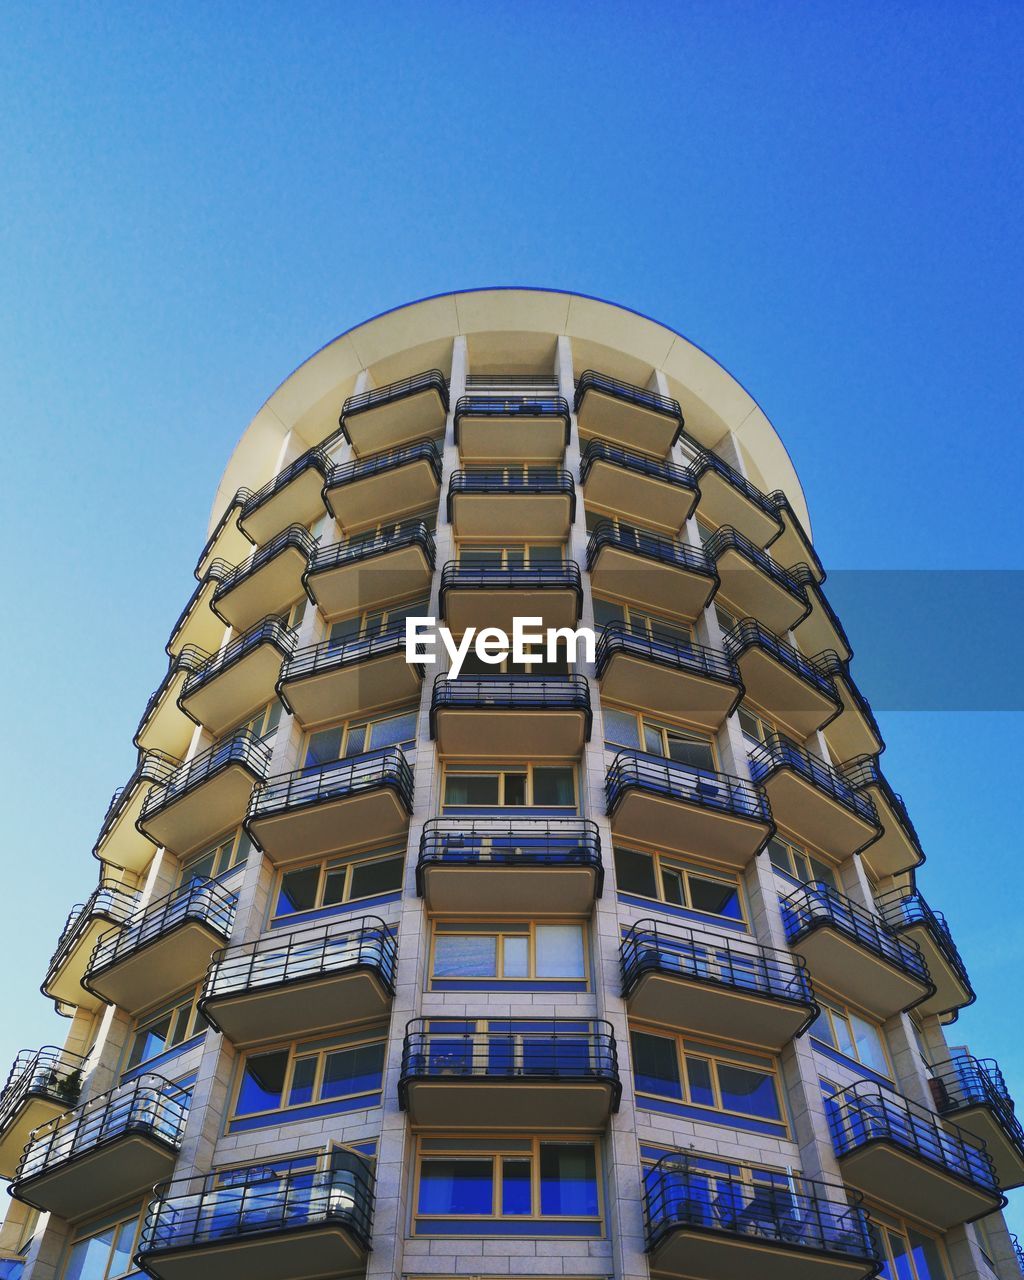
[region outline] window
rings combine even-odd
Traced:
[[[415,748],[417,709],[411,709],[375,719],[347,722],[310,734],[307,741],[304,759],[304,769],[317,769],[342,759],[396,745],[408,750]]]
[[[773,735],[778,733],[777,727],[770,721],[744,706],[740,706],[737,712],[740,728],[744,738],[749,748],[755,748],[761,745]]]
[[[474,925],[434,922],[431,973],[433,980],[456,979],[542,980],[585,979],[587,975],[584,929],[581,924],[533,924]]]
[[[738,620],[732,613],[716,602],[712,607],[714,608],[721,631],[723,635],[734,629],[738,625]]]
[[[406,516],[400,519],[384,522],[348,535],[343,539],[346,546],[355,546],[396,537],[415,529],[422,523],[432,535],[436,532],[436,508],[432,507]]]
[[[775,834],[768,842],[767,849],[771,863],[777,869],[794,879],[805,884],[815,882],[824,883],[834,890],[839,891],[835,874],[831,866],[805,849]]]
[[[715,1049],[690,1043],[681,1038],[632,1029],[630,1037],[637,1093],[684,1102],[692,1106],[772,1121],[783,1121],[781,1098],[773,1061],[745,1053]]]
[[[471,568],[512,570],[535,567],[546,564],[561,564],[566,558],[565,542],[549,543],[524,543],[502,545],[487,545],[461,544],[458,548],[458,562],[462,567]]]
[[[893,1074],[886,1051],[884,1035],[880,1027],[860,1016],[847,1007],[822,1000],[819,995],[820,1014],[810,1028],[810,1035],[846,1056],[859,1062],[870,1069],[892,1080]]]
[[[281,873],[273,914],[275,918],[347,903],[402,889],[404,853],[390,852],[386,855],[364,856],[357,859],[334,859]]]
[[[298,630],[305,616],[308,602],[307,597],[302,596],[299,600],[283,613],[280,617],[282,623],[294,631]]]
[[[696,911],[739,921],[745,919],[738,880],[711,875],[703,871],[694,870],[660,853],[648,853],[615,846],[614,854],[618,891],[637,895]]]
[[[173,1003],[143,1017],[138,1020],[130,1042],[130,1049],[125,1069],[129,1070],[165,1052],[190,1039],[205,1028],[195,1007],[199,992],[197,989]]]
[[[359,637],[370,637],[397,628],[403,627],[407,616],[429,616],[429,598],[422,598],[385,609],[366,612],[334,622],[330,628],[328,638],[331,644],[341,644]]]
[[[692,631],[688,625],[643,612],[630,606],[595,598],[593,602],[595,627],[599,631],[613,622],[621,623],[632,633],[645,639],[663,639],[687,645],[692,644]]]
[[[275,699],[249,719],[237,725],[223,735],[219,741],[223,742],[247,731],[271,748],[279,724],[283,708],[281,702]]]
[[[571,766],[525,766],[488,770],[450,769],[446,771],[444,786],[444,806],[451,807],[538,807],[576,810],[575,769]]]
[[[904,1222],[872,1207],[871,1215],[881,1247],[880,1251],[883,1262],[880,1280],[948,1280],[949,1275],[942,1246],[939,1241]]]
[[[624,747],[663,757],[692,768],[709,772],[716,772],[716,755],[712,737],[673,726],[656,723],[640,713],[607,707],[603,711],[606,746],[613,750]]]
[[[233,1114],[242,1117],[303,1107],[317,1103],[378,1093],[381,1089],[384,1058],[384,1041],[376,1040],[362,1043],[290,1047],[246,1056],[244,1061]]]
[[[215,879],[245,862],[252,847],[250,839],[243,829],[239,828],[235,833],[217,844],[195,855],[182,865],[179,884],[187,884],[198,879]]]
[[[141,1223],[141,1211],[137,1208],[128,1215],[122,1215],[106,1225],[74,1240],[71,1245],[61,1280],[108,1280],[136,1273],[133,1261]]]

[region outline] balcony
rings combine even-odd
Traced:
[[[588,510],[595,510],[658,530],[669,536],[675,536],[695,509],[699,495],[695,477],[689,468],[662,461],[594,439],[585,446],[581,455],[580,478]]]
[[[822,882],[802,886],[780,901],[789,945],[799,948],[816,983],[821,983],[883,1021],[918,1005],[935,991],[924,958],[916,945],[894,934],[882,920]]]
[[[627,842],[633,840],[671,851],[694,854],[730,868],[742,869],[765,844],[774,829],[768,806],[761,789],[740,778],[693,768],[663,758],[634,751],[620,751],[608,770],[606,785],[608,812],[613,833]]]
[[[944,915],[930,908],[919,892],[912,890],[897,890],[878,898],[877,903],[880,914],[890,930],[906,938],[919,948],[926,962],[936,992],[917,1007],[922,1015],[937,1014],[946,1021],[953,1021],[958,1010],[973,1003],[976,996]]]
[[[874,1083],[862,1081],[835,1094],[825,1102],[832,1139],[844,1181],[901,1213],[944,1231],[1005,1207],[1006,1201],[999,1191],[992,1161],[984,1148],[954,1125],[939,1122],[930,1111]]]
[[[710,1162],[714,1172],[707,1171],[700,1160],[670,1153],[644,1175],[644,1209],[647,1245],[653,1273],[690,1280],[734,1280],[740,1276],[757,1276],[759,1280],[866,1280],[877,1275],[881,1264],[868,1214],[845,1187],[814,1182],[797,1175],[756,1171],[752,1181],[720,1171],[721,1161]]]
[[[450,562],[443,566],[440,583],[439,609],[442,618],[454,634],[461,634],[469,627],[497,627],[511,634],[515,617],[536,617],[541,619],[541,627],[576,627],[582,603],[582,587],[579,567],[572,559],[539,563],[530,567],[500,568]]]
[[[156,1188],[156,1196],[149,1206],[139,1246],[138,1263],[156,1280],[289,1280],[302,1277],[347,1275],[364,1271],[372,1229],[374,1180],[368,1163],[351,1151],[333,1150],[322,1169],[306,1171],[278,1171],[267,1165],[170,1181]]]
[[[849,662],[854,654],[841,622],[824,595],[815,572],[806,564],[800,563],[793,566],[787,571],[805,593],[808,607],[805,615],[792,627],[802,648],[809,653],[818,653],[831,650],[838,654],[841,661]]]
[[[86,988],[101,1000],[133,1016],[178,991],[195,985],[205,972],[213,951],[229,939],[237,897],[215,881],[195,878],[128,919],[121,928],[104,933],[96,943],[83,981]]]
[[[250,837],[275,865],[283,865],[337,851],[405,837],[413,803],[413,774],[401,748],[391,747],[322,766],[313,766],[273,777],[253,793],[245,825]]]
[[[328,508],[346,533],[369,526],[386,525],[399,521],[436,504],[442,477],[442,458],[432,440],[420,439],[400,449],[391,450],[330,468],[324,488],[324,498]]]
[[[325,507],[322,489],[331,464],[322,445],[308,450],[286,466],[266,484],[256,491],[245,489],[238,491],[243,503],[237,526],[254,545],[261,546],[273,540],[290,526],[308,526],[324,514]]]
[[[621,1092],[614,1035],[610,1024],[602,1020],[528,1019],[489,1019],[486,1031],[475,1030],[476,1021],[412,1019],[407,1025],[399,1084],[399,1103],[415,1126],[437,1128],[539,1131],[603,1130],[618,1107]]]
[[[429,819],[422,830],[416,873],[417,891],[430,911],[447,914],[492,913],[565,916],[590,915],[596,898],[601,896],[603,881],[600,840],[595,823],[575,818],[542,820],[523,818],[510,821],[490,820]]]
[[[302,595],[304,574],[316,547],[315,540],[302,525],[290,525],[237,567],[225,566],[228,572],[213,594],[211,607],[221,620],[238,632],[244,632],[269,615],[281,615]],[[215,643],[201,646],[212,652],[218,647]]]
[[[196,579],[201,582],[206,576],[212,563],[217,559],[236,562],[250,553],[252,540],[244,535],[237,522],[249,490],[241,489],[235,495],[223,511],[215,527],[204,546],[198,558],[194,573]]]
[[[74,1110],[50,1120],[34,1132],[18,1166],[10,1192],[18,1200],[70,1222],[99,1213],[130,1198],[139,1197],[174,1168],[188,1110],[188,1095],[174,1084],[157,1075],[149,1074],[94,1098]]]
[[[800,564],[805,567],[813,578],[820,583],[825,579],[826,573],[809,537],[784,492],[777,489],[765,496],[781,527],[766,545],[779,562],[788,566]]]
[[[341,430],[357,456],[397,447],[421,438],[438,436],[443,432],[449,408],[448,384],[441,370],[433,369],[402,380],[349,397],[344,403],[339,421]]]
[[[936,1109],[945,1119],[952,1119],[961,1130],[971,1135],[984,1146],[994,1165],[998,1186],[1003,1190],[1024,1186],[1024,1129],[1015,1114],[1014,1104],[997,1063],[991,1059],[978,1059],[966,1054],[958,1054],[954,1059],[933,1066],[930,1083]]]
[[[270,763],[270,750],[264,742],[246,730],[216,744],[176,769],[166,781],[153,787],[147,796],[138,823],[139,830],[155,843],[181,855],[194,851],[240,823],[246,811],[253,784],[266,778]]]
[[[51,960],[41,989],[42,993],[55,1001],[59,1011],[61,1006],[95,1009],[102,1003],[94,994],[83,988],[82,984],[94,947],[102,934],[122,928],[135,911],[137,894],[112,880],[102,880],[87,901],[72,908]]]
[[[305,729],[313,729],[391,706],[405,705],[418,698],[424,675],[423,665],[405,662],[405,627],[404,622],[388,629],[306,647],[293,653],[282,665],[277,691],[283,704]]]
[[[575,517],[576,500],[572,475],[560,468],[532,466],[528,468],[508,468],[458,470],[450,476],[447,498],[447,515],[457,537],[491,538],[566,538]]]
[[[658,631],[647,632],[618,620],[604,626],[596,647],[596,673],[604,699],[666,717],[679,718],[692,725],[716,732],[739,703],[743,690],[740,673],[731,658],[714,650]]]
[[[596,527],[589,540],[587,551],[587,566],[595,593],[631,603],[657,612],[694,620],[717,592],[718,580],[714,568],[703,549],[639,529],[602,521]]]
[[[264,937],[255,942],[227,947],[214,954],[198,1005],[206,1020],[236,1045],[295,1038],[350,1027],[370,1019],[387,1017],[393,997],[397,955],[395,941],[382,920],[370,916]]]
[[[80,1093],[85,1059],[53,1046],[47,1046],[38,1050],[23,1050],[17,1055],[0,1096],[0,1177],[6,1180],[12,1178],[32,1132],[76,1104]]]
[[[651,918],[636,922],[620,944],[624,994],[631,1016],[695,1034],[718,1037],[777,1052],[808,1028],[819,1012],[803,958],[760,945],[746,937],[690,928]]]
[[[166,781],[180,765],[180,760],[153,750],[142,752],[136,768],[125,786],[116,790],[107,809],[93,853],[99,860],[138,874],[147,866],[154,852],[154,845],[137,827],[145,801],[153,787]]]
[[[148,700],[132,742],[141,751],[155,751],[168,756],[178,758],[184,755],[191,741],[195,726],[178,705],[178,699],[188,675],[198,663],[197,654],[204,652],[195,646],[188,646],[170,659],[168,668],[157,688]],[[219,644],[226,633],[223,624],[217,618],[214,645]]]
[[[682,411],[676,400],[602,374],[593,370],[585,370],[576,382],[574,405],[581,440],[598,438],[663,459],[679,438],[683,427]]]
[[[831,680],[815,663],[753,619],[745,618],[724,636],[726,652],[738,668],[746,695],[802,740],[833,719],[841,707]]]
[[[458,398],[454,416],[454,435],[462,463],[558,463],[562,459],[570,434],[570,416],[568,403],[563,397],[555,395],[512,395],[502,396],[473,394]]]
[[[592,717],[588,683],[584,676],[497,676],[490,678],[463,677],[453,680],[442,674],[436,677],[433,687],[430,712],[430,734],[445,757],[494,758],[579,757],[585,743],[590,740]]]
[[[730,526],[762,550],[780,535],[781,525],[770,499],[723,459],[711,451],[702,449],[690,466],[699,489],[698,513],[711,527]]]
[[[740,532],[731,526],[722,526],[704,543],[704,550],[719,579],[719,593],[724,604],[736,615],[756,619],[771,633],[780,635],[794,628],[808,613],[810,606],[803,587],[796,578]]]
[[[429,592],[435,560],[434,540],[426,525],[419,520],[395,526],[387,532],[372,537],[356,536],[336,544],[317,547],[304,578],[305,591],[327,618],[373,610],[389,603]]]
[[[802,840],[840,860],[859,852],[877,838],[879,827],[876,813],[870,801],[853,789],[842,774],[783,735],[773,733],[760,745],[750,752],[749,762],[753,780],[764,787],[776,822]]]
[[[165,648],[168,655],[173,659],[189,644],[203,649],[212,650],[218,646],[224,634],[224,623],[212,609],[213,598],[218,588],[231,575],[232,567],[228,562],[218,558],[212,561],[197,585],[173,627]]]
[[[267,617],[215,654],[196,651],[197,666],[188,674],[178,704],[194,723],[204,728],[215,737],[219,737],[232,727],[244,721],[271,701],[282,662],[295,649],[296,634],[275,618]]]
[[[843,775],[848,784],[873,803],[882,833],[863,852],[863,859],[871,875],[879,880],[911,871],[925,861],[925,857],[920,842],[902,797],[893,790],[883,775],[876,757],[865,756],[847,762],[843,768]]]
[[[885,747],[878,724],[870,707],[851,677],[848,663],[843,661],[835,651],[825,651],[817,655],[814,661],[819,670],[830,679],[839,701],[839,710],[825,728],[825,736],[831,755],[842,762],[866,755],[871,756],[878,755]]]

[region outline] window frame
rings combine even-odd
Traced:
[[[362,851],[353,855],[330,855],[296,866],[283,866],[277,869],[270,898],[268,922],[286,920],[299,922],[300,918],[314,913],[334,910],[381,896],[377,893],[352,898],[351,889],[355,867],[368,865],[374,862],[397,861],[401,863],[402,875],[397,889],[384,891],[388,893],[401,893],[404,883],[406,852],[404,848],[396,846],[385,850]],[[319,870],[315,905],[298,911],[281,912],[277,910],[285,878],[289,875],[315,869]],[[335,902],[324,904],[323,897],[329,874],[340,869],[345,871],[344,897]]]
[[[417,702],[388,710],[369,717],[355,717],[308,732],[304,735],[300,753],[301,764],[300,768],[311,772],[330,767],[334,764],[354,759],[361,755],[396,747],[405,750],[414,750],[417,743],[419,706]],[[388,744],[388,747],[368,747],[366,743],[371,727],[392,720],[396,720],[406,716],[412,716],[414,721],[412,736],[399,742]],[[338,730],[342,730],[338,755],[332,759],[311,764],[307,759],[311,742],[317,736]],[[357,730],[364,731],[363,747],[358,751],[348,753],[350,735]]]
[[[430,920],[427,965],[428,990],[445,990],[432,986],[436,982],[456,982],[492,983],[525,982],[542,984],[572,982],[586,984],[586,989],[590,991],[591,971],[588,922],[578,919],[504,920],[494,923],[482,921],[479,928],[466,927],[477,922],[442,918]],[[439,931],[448,936],[494,937],[496,941],[496,974],[477,978],[459,975],[439,976],[435,973],[437,939]],[[537,953],[537,929],[546,927],[571,927],[580,929],[584,973],[580,975],[565,975],[545,977],[536,975]],[[527,937],[529,973],[522,976],[505,976],[502,971],[504,967],[504,940],[511,937]]]
[[[610,623],[598,624],[596,616],[596,606],[601,605],[620,610],[623,616],[619,621],[626,626],[631,634],[641,636],[652,642],[665,638],[676,639],[670,633],[676,631],[685,632],[687,639],[679,639],[678,643],[692,645],[696,644],[693,624],[685,621],[664,617],[636,608],[625,602],[594,596],[593,602],[595,607],[595,629],[601,634]]]
[[[776,829],[769,838],[765,846],[771,868],[787,875],[797,884],[805,885],[821,881],[821,877],[815,873],[814,862],[828,874],[823,881],[839,893],[838,864],[833,865],[825,856],[794,840]],[[778,866],[771,857],[773,845],[781,845],[785,850],[790,866],[787,870]],[[809,877],[805,878],[797,869],[799,858],[806,862]]]
[[[114,1231],[101,1280],[117,1280],[138,1274],[134,1259],[137,1252],[146,1214],[147,1205],[144,1201],[135,1207],[132,1213],[123,1210],[97,1222],[89,1224],[78,1224],[72,1231],[67,1239],[58,1273],[60,1280],[67,1280],[74,1250],[77,1246],[110,1230]],[[133,1221],[135,1225],[127,1269],[116,1272],[110,1270],[114,1257],[114,1246],[122,1228]]]
[[[883,1075],[895,1083],[896,1078],[892,1058],[882,1024],[858,1010],[819,990],[817,994],[817,1001],[820,1011],[819,1017],[808,1029],[808,1035],[844,1057],[855,1062],[877,1075]],[[862,1059],[859,1054],[851,1020],[851,1014],[872,1028],[878,1038],[887,1067],[887,1072],[882,1072]],[[834,1020],[836,1016],[843,1017],[850,1030],[849,1039],[854,1052],[848,1052],[840,1046],[839,1038],[835,1033]],[[827,1019],[834,1042],[829,1043],[814,1034],[814,1029],[822,1016]]]
[[[277,1116],[344,1099],[368,1097],[383,1093],[383,1082],[386,1065],[387,1035],[385,1030],[380,1029],[357,1034],[361,1038],[328,1043],[322,1040],[261,1046],[240,1053],[226,1121],[229,1127],[237,1121],[247,1122],[260,1117]],[[376,1043],[382,1046],[381,1083],[380,1088],[324,1099],[320,1096],[323,1086],[326,1061],[331,1054],[364,1047]],[[281,1052],[288,1052],[280,1106],[243,1112],[238,1109],[249,1059]],[[309,1102],[289,1104],[287,1100],[293,1089],[296,1063],[313,1057],[317,1060],[314,1076],[313,1093]]]
[[[192,990],[190,995],[185,991],[158,1006],[142,1013],[133,1020],[132,1028],[125,1042],[124,1062],[120,1074],[137,1070],[146,1063],[174,1050],[205,1031],[206,1027],[198,1010],[198,1003],[204,984],[200,981]],[[131,1061],[135,1043],[148,1026],[158,1022],[166,1016],[173,1018],[187,1007],[188,1013],[184,1020],[185,1034],[173,1043],[168,1043],[158,1052],[142,1058],[137,1063]]]
[[[936,1250],[945,1274],[937,1277],[927,1277],[926,1280],[950,1280],[954,1273],[951,1266],[944,1239],[939,1235],[909,1219],[905,1219],[893,1213],[891,1209],[878,1208],[872,1202],[867,1206],[878,1240],[881,1258],[892,1276],[899,1275],[890,1245],[889,1234],[901,1236],[906,1249],[905,1256],[914,1274],[915,1280],[923,1280],[914,1260],[911,1233],[929,1242]]]
[[[197,853],[190,855],[180,866],[177,886],[181,887],[189,880],[199,878],[215,880],[243,866],[254,846],[241,823],[230,836],[216,841]],[[190,873],[190,867],[212,855],[214,859],[209,875],[198,877],[194,872]]]
[[[555,563],[555,559],[541,559],[535,565],[532,561],[532,548],[558,547],[561,552],[559,559],[562,564],[570,559],[568,538],[543,538],[518,540],[511,538],[500,541],[490,538],[477,539],[462,537],[455,542],[455,560],[458,565],[470,569],[488,568],[509,571],[509,551],[522,551],[523,564],[511,567],[525,570]],[[481,565],[463,561],[463,551],[489,551],[500,552],[500,565]]]
[[[706,917],[713,922],[731,921],[734,925],[742,924],[746,932],[750,932],[748,910],[743,882],[740,876],[731,877],[723,873],[694,866],[681,860],[679,855],[673,855],[656,849],[652,850],[636,848],[613,841],[612,848],[613,865],[618,851],[651,858],[655,888],[664,893],[663,864],[670,872],[681,874],[686,901],[681,904],[674,903],[662,896],[651,898],[635,890],[623,889],[618,882],[618,872],[616,866],[616,882],[617,892],[640,898],[658,905],[687,910]],[[738,918],[709,912],[693,905],[689,882],[690,875],[699,879],[728,886],[736,891],[740,914]]]
[[[522,763],[490,766],[454,765],[443,761],[440,794],[440,805],[442,815],[450,810],[459,811],[506,809],[518,813],[531,809],[556,809],[570,816],[580,814],[580,787],[577,761],[561,762],[545,760],[536,762],[531,760]],[[496,775],[499,779],[499,798],[496,804],[459,804],[447,802],[448,778],[459,776],[491,777]],[[570,774],[573,786],[573,803],[567,806],[536,803],[533,798],[535,769],[566,769]],[[526,799],[523,805],[509,805],[504,802],[505,776],[510,775],[526,774]]]
[[[388,630],[392,623],[392,615],[409,616],[413,610],[420,610],[412,616],[429,615],[429,596],[418,596],[413,599],[400,602],[394,602],[384,607],[368,610],[334,619],[327,625],[323,643],[339,647],[346,643],[369,638],[383,633]],[[360,628],[351,634],[334,636],[333,632],[335,628],[354,621],[358,622]],[[368,624],[372,618],[378,618],[379,622],[373,628]]]
[[[638,750],[645,755],[665,760],[671,764],[679,763],[670,756],[667,749],[670,734],[675,734],[696,744],[710,748],[713,766],[705,772],[718,773],[722,772],[717,740],[715,735],[684,724],[649,716],[644,710],[609,702],[603,704],[605,710],[611,710],[623,715],[635,716],[637,721],[639,748],[615,742],[604,735],[605,749],[609,751]],[[647,740],[648,731],[661,735],[661,754],[649,750]],[[688,768],[698,768],[698,766],[683,765]]]

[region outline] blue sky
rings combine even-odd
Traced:
[[[330,337],[378,311],[430,293],[491,284],[528,283],[593,293],[642,310],[698,341],[747,385],[779,428],[804,481],[821,556],[832,570],[1003,570],[981,580],[959,576],[950,599],[978,606],[973,617],[944,605],[943,586],[908,612],[891,589],[882,610],[835,572],[833,598],[847,618],[865,694],[888,684],[880,710],[887,776],[905,795],[929,853],[921,887],[949,916],[981,998],[956,1031],[981,1055],[997,1057],[1024,1102],[1019,988],[1024,952],[1019,916],[1020,622],[1021,112],[1019,74],[1024,10],[1009,3],[709,4],[530,3],[6,6],[0,12],[0,275],[7,298],[0,314],[6,480],[0,512],[4,540],[6,721],[2,742],[7,968],[0,1060],[64,1034],[36,989],[68,908],[92,887],[90,851],[109,795],[132,768],[131,732],[161,673],[161,646],[188,592],[216,480],[234,442],[262,401],[290,370]],[[883,650],[892,628],[933,673],[931,706],[965,673],[980,672],[1017,710],[992,714],[967,694],[959,711],[903,710]]]

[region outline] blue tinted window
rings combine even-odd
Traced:
[[[243,1115],[281,1108],[289,1055],[287,1050],[251,1056],[247,1061],[240,1088],[236,1114]]]
[[[768,1119],[781,1119],[779,1104],[772,1076],[766,1073],[740,1067],[718,1063],[718,1074],[723,1108]]]
[[[675,1041],[665,1037],[655,1036],[640,1032],[631,1032],[631,1040],[637,1091],[680,1099],[682,1095]]]
[[[492,1159],[474,1160],[462,1160],[443,1158],[423,1159],[421,1170],[418,1211],[422,1214],[443,1215],[491,1215],[494,1209],[493,1196]]]
[[[588,1144],[568,1145],[542,1144],[540,1149],[541,1215],[597,1216],[598,1200],[594,1146]]]

